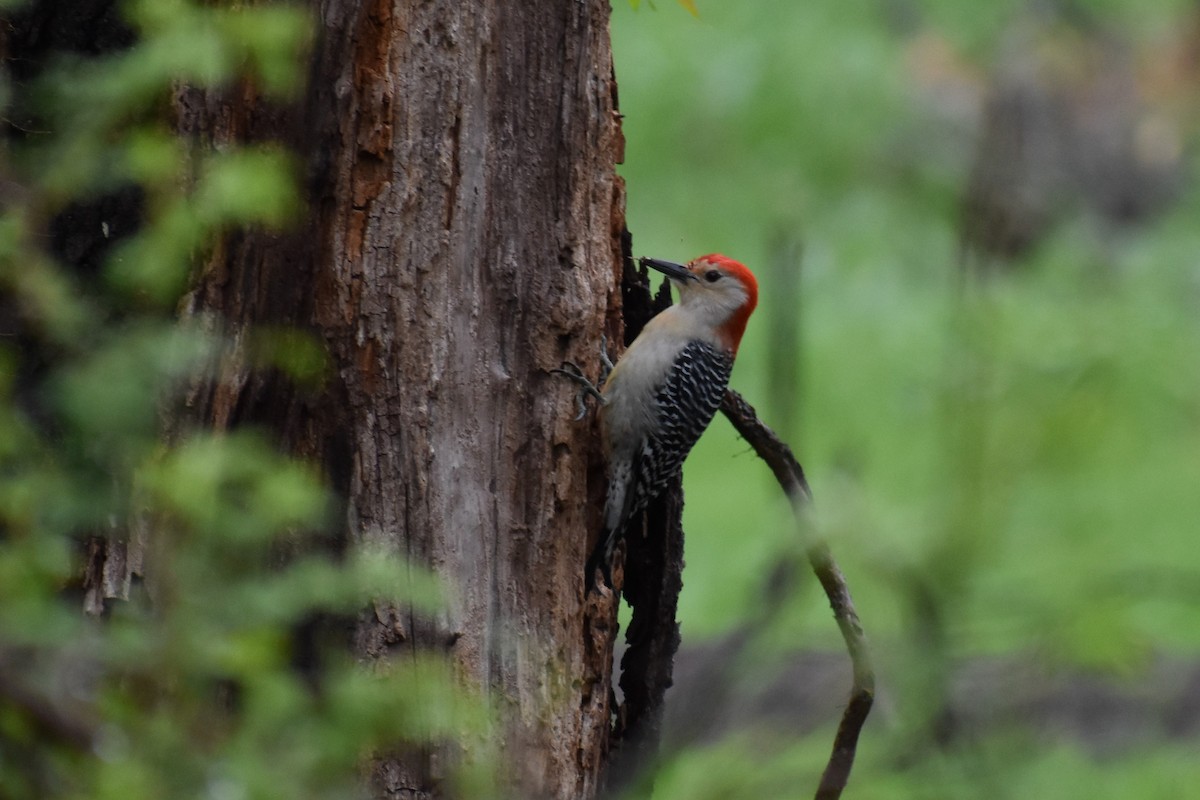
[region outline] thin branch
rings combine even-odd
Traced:
[[[850,699],[843,714],[834,742],[833,749],[816,794],[816,800],[837,800],[846,786],[854,761],[858,738],[873,703],[875,680],[864,633],[845,580],[827,545],[823,541],[810,540],[805,543],[806,555],[828,598],[852,662],[853,682]],[[768,465],[788,497],[801,527],[806,525],[805,515],[811,502],[811,493],[801,466],[788,446],[758,418],[754,409],[736,392],[727,389],[720,408],[742,437]]]

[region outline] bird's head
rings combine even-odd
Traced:
[[[709,254],[695,259],[683,265],[667,261],[642,257],[639,263],[666,274],[678,291],[680,307],[699,318],[702,322],[716,330],[717,335],[732,352],[736,352],[749,317],[756,307],[758,292],[756,279],[749,269],[739,262],[719,254]]]

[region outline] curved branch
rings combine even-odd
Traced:
[[[836,800],[844,789],[853,765],[858,738],[873,703],[875,680],[864,632],[845,580],[827,544],[822,541],[810,540],[805,543],[806,555],[828,598],[852,662],[853,688],[835,737],[833,749],[816,794],[816,800]],[[735,391],[727,390],[721,406],[722,411],[742,437],[768,465],[788,497],[799,524],[805,525],[805,515],[811,502],[811,492],[801,466],[788,446],[766,425],[759,419],[753,407]]]

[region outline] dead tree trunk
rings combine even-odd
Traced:
[[[301,154],[307,173],[307,216],[294,234],[278,237],[251,232],[229,240],[206,262],[188,306],[192,313],[215,312],[234,336],[250,324],[285,323],[313,331],[327,346],[333,373],[320,396],[306,395],[250,369],[233,353],[210,393],[196,399],[196,413],[218,427],[250,421],[273,425],[287,449],[321,464],[344,499],[348,538],[379,542],[435,570],[452,589],[450,605],[437,621],[415,617],[405,609],[377,607],[360,616],[353,645],[364,659],[395,658],[432,648],[448,653],[466,680],[491,692],[507,715],[502,759],[515,797],[590,797],[608,741],[612,608],[585,610],[581,575],[603,488],[594,427],[572,421],[572,388],[547,372],[565,359],[596,365],[601,331],[619,335],[624,195],[614,170],[622,147],[611,61],[608,0],[532,5],[514,0],[473,3],[405,0],[322,0],[313,4],[320,24],[306,97],[295,109],[268,109],[249,86],[222,96],[183,89],[176,99],[179,129],[204,148],[232,140],[281,138]],[[378,792],[383,797],[441,797],[439,759],[427,753],[382,759],[374,766]]]

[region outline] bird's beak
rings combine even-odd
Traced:
[[[644,267],[649,267],[665,274],[670,278],[681,281],[685,281],[696,280],[696,276],[684,266],[676,263],[652,258],[642,257],[638,262]]]

